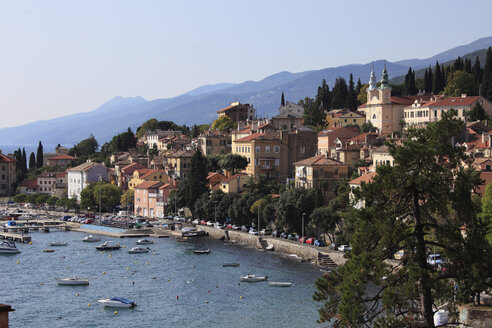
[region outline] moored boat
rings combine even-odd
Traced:
[[[139,245],[153,244],[154,242],[153,240],[145,239],[140,239],[135,243]]]
[[[273,287],[289,287],[293,284],[289,282],[269,282],[268,284]]]
[[[227,263],[223,263],[222,266],[225,267],[239,267],[240,265],[240,263],[233,262],[229,262]]]
[[[20,253],[20,250],[16,247],[15,242],[11,241],[4,241],[0,243],[0,254],[13,254]]]
[[[267,280],[267,276],[257,276],[252,274],[248,274],[248,275],[240,277],[240,281],[245,282],[254,282],[265,281]]]
[[[121,246],[116,244],[117,245],[112,244],[111,241],[105,241],[104,243],[98,246],[96,246],[94,247],[98,250],[116,250],[121,248]]]
[[[134,247],[132,248],[127,252],[130,254],[149,253],[147,252],[149,252],[149,248],[142,248],[138,247]]]
[[[43,252],[51,253],[56,251],[53,249],[43,249]]]
[[[264,249],[267,251],[274,251],[274,246],[275,245],[271,244],[269,245]]]
[[[210,249],[203,249],[201,250],[193,250],[193,253],[198,254],[206,254],[210,253]]]
[[[89,236],[84,237],[82,241],[85,242],[97,242],[101,241],[101,238],[99,237],[94,237],[93,235],[89,235]]]
[[[70,277],[67,277],[63,278],[55,278],[57,281],[59,286],[60,285],[74,285],[72,286],[78,285],[76,286],[85,285],[89,285],[89,280],[86,278]]]
[[[130,308],[137,305],[135,302],[119,297],[111,297],[113,298],[105,299],[101,299],[97,302],[101,303],[106,307]]]
[[[49,246],[66,246],[69,244],[66,242],[59,242],[53,241],[51,242],[50,242]]]

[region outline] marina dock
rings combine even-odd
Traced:
[[[30,242],[31,240],[31,236],[29,235],[18,234],[14,233],[4,232],[0,232],[0,239],[2,239],[12,241],[25,243],[26,242]]]

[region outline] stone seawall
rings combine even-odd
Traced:
[[[343,253],[328,250],[327,248],[319,248],[284,239],[277,238],[266,236],[255,236],[241,231],[229,230],[224,230],[206,226],[198,226],[196,227],[209,233],[209,237],[216,238],[218,239],[223,237],[233,242],[241,243],[259,248],[263,248],[260,243],[260,238],[267,242],[269,245],[273,245],[275,252],[286,254],[294,254],[304,260],[317,264],[320,256],[328,256],[336,265],[340,265],[344,263]]]

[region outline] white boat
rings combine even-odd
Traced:
[[[142,248],[138,247],[135,247],[131,248],[128,252],[128,253],[133,254],[143,253],[147,253],[149,252],[149,248]]]
[[[53,246],[66,246],[69,244],[66,242],[55,242],[53,241],[48,245]]]
[[[128,308],[133,307],[137,305],[135,302],[122,298],[118,297],[112,297],[114,298],[104,299],[98,300],[98,302],[103,304],[104,306],[109,307]]]
[[[250,274],[248,274],[248,275],[240,277],[240,281],[245,282],[254,282],[265,281],[267,280],[267,276],[258,276]]]
[[[20,253],[20,250],[16,247],[15,242],[11,241],[4,241],[0,243],[0,254],[13,254]]]
[[[105,241],[104,243],[98,246],[96,246],[94,247],[98,250],[116,250],[121,248],[121,246],[119,245],[115,245],[111,244],[111,241]]]
[[[83,242],[97,242],[101,241],[101,238],[99,237],[95,237],[92,235],[88,235],[90,236],[87,236],[83,238]]]
[[[267,251],[274,251],[274,246],[275,245],[271,244],[269,245],[264,249]]]
[[[155,242],[152,240],[144,239],[140,239],[135,243],[139,245],[153,244]]]
[[[193,253],[198,254],[206,254],[210,253],[210,249],[204,249],[202,250],[193,250]]]
[[[293,284],[289,282],[270,282],[268,283],[270,286],[277,287],[289,287]]]
[[[65,278],[55,278],[57,281],[59,286],[60,285],[89,285],[89,280],[86,278],[71,277],[67,277]]]

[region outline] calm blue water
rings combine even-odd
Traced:
[[[268,252],[261,252],[242,246],[228,244],[207,238],[190,243],[179,243],[171,239],[155,239],[155,244],[148,246],[156,251],[145,254],[128,254],[127,250],[134,246],[135,239],[118,239],[114,240],[127,247],[110,253],[96,251],[94,247],[97,243],[83,243],[84,232],[49,232],[32,232],[33,244],[17,244],[23,253],[0,256],[0,275],[2,282],[0,289],[0,303],[11,304],[16,311],[10,314],[11,327],[240,327],[316,327],[317,309],[320,305],[312,300],[316,280],[321,274],[317,268],[309,264],[296,262],[291,258]],[[119,296],[138,302],[135,309],[118,309],[118,314],[114,314],[114,309],[102,308],[96,299]],[[239,276],[249,273],[269,276],[268,281],[291,281],[294,285],[289,288],[272,288],[265,282],[239,284]],[[54,278],[74,275],[90,279],[90,286],[58,286]],[[49,241],[69,241],[68,247],[48,247]],[[197,248],[211,248],[211,254],[198,255],[191,252]],[[240,262],[240,267],[222,268],[222,262]],[[55,253],[43,253],[44,248],[55,248]],[[103,241],[112,239],[102,236]]]

